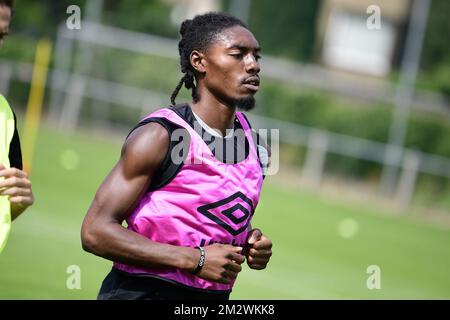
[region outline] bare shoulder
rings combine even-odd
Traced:
[[[123,145],[121,157],[124,167],[136,172],[142,170],[146,172],[153,171],[161,164],[165,157],[169,146],[169,133],[163,126],[157,123],[149,123],[138,128],[131,133]]]

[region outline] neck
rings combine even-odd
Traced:
[[[235,107],[228,105],[222,101],[220,101],[209,92],[205,90],[205,91],[200,93],[201,100],[197,102],[191,102],[190,106],[195,113],[211,128],[219,130],[224,137],[226,134],[226,130],[233,128],[233,122],[235,118]]]

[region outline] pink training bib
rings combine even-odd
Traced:
[[[158,190],[146,193],[127,220],[129,229],[157,242],[186,247],[205,246],[214,243],[231,244],[237,246],[245,246],[248,234],[248,227],[258,203],[263,180],[263,175],[249,125],[240,112],[236,112],[236,116],[241,124],[250,147],[248,157],[242,162],[235,164],[229,164],[218,161],[201,137],[189,124],[173,111],[169,109],[161,109],[144,118],[157,117],[164,118],[187,129],[191,138],[188,154],[181,169],[172,181]],[[146,274],[173,281],[183,285],[200,289],[222,291],[231,291],[233,284],[222,284],[205,280],[186,271],[174,268],[146,268],[114,263],[114,267],[125,272],[136,274]]]

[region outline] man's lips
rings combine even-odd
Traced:
[[[243,86],[244,86],[248,89],[252,91],[257,91],[259,88],[260,81],[259,78],[260,77],[254,76],[248,78],[243,81]]]
[[[258,85],[248,84],[243,84],[243,86],[247,88],[247,89],[251,91],[256,91],[254,92],[258,91],[259,87]]]

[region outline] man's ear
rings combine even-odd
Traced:
[[[193,50],[190,55],[190,62],[193,67],[197,72],[201,73],[205,73],[206,71],[205,65],[206,63],[204,54],[202,52],[195,50]]]

